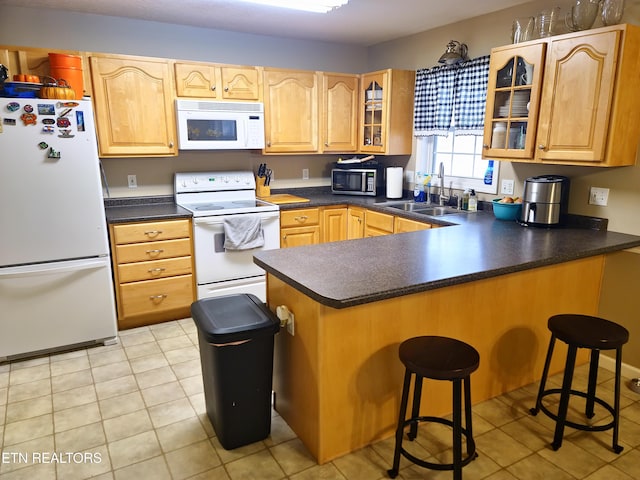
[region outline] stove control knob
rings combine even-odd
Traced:
[[[198,184],[198,179],[197,177],[193,177],[192,181],[193,181],[194,184]]]

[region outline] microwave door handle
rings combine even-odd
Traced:
[[[243,135],[244,142],[244,146],[245,148],[248,147],[248,121],[245,117],[241,123],[242,123]]]
[[[366,192],[367,184],[366,172],[361,172],[361,190],[362,192]]]

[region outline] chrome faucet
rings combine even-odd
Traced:
[[[444,206],[450,198],[445,195],[445,186],[444,165],[441,161],[439,168],[438,178],[440,181],[439,195],[438,196],[440,206]]]

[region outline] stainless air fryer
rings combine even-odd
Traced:
[[[569,193],[569,179],[563,176],[549,175],[541,175],[543,176],[530,177],[525,180],[520,222],[525,225],[538,226],[556,226],[565,223],[567,213]]]

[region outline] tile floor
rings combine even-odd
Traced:
[[[19,479],[152,479],[309,480],[313,479],[384,480],[392,458],[393,439],[388,439],[319,467],[283,420],[274,411],[270,438],[229,452],[221,447],[206,416],[195,327],[190,318],[122,332],[119,345],[93,348],[0,365],[0,480]],[[611,451],[611,432],[587,433],[568,429],[561,449],[555,452],[550,448],[553,424],[545,415],[530,416],[527,409],[534,404],[536,385],[531,385],[474,406],[474,431],[480,457],[464,469],[463,475],[466,480],[544,479],[549,480],[578,479],[603,480],[640,478],[640,396],[623,386],[621,440],[625,448],[619,456]],[[416,454],[429,458],[447,458],[450,432],[421,429],[418,439],[410,445]],[[452,473],[426,470],[411,465],[403,458],[399,478],[407,479],[451,479]],[[612,391],[612,373],[600,370],[601,391]],[[586,383],[586,368],[580,367],[577,382]],[[556,376],[551,380],[557,384],[561,380]]]

